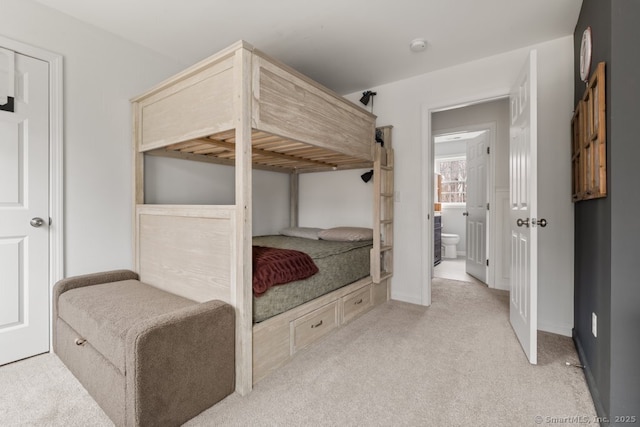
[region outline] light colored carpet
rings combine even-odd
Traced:
[[[565,365],[565,362],[579,363],[572,339],[539,332],[539,365],[533,366],[528,363],[509,324],[507,292],[491,290],[481,285],[436,278],[433,288],[433,305],[427,308],[393,301],[376,308],[320,342],[300,352],[290,363],[256,385],[252,394],[242,397],[234,394],[190,421],[185,426],[445,426],[494,426],[561,425],[560,418],[579,416],[594,418],[596,413],[581,369]],[[47,354],[5,366],[0,369],[0,424],[4,426],[26,425],[75,426],[107,426],[112,424],[55,355]]]

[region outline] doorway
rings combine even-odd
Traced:
[[[480,127],[466,127],[439,132],[433,136],[434,148],[434,181],[436,185],[434,189],[434,207],[435,223],[440,222],[439,237],[437,230],[434,239],[435,244],[441,243],[440,259],[435,259],[434,277],[467,281],[487,283],[487,255],[489,251],[488,226],[489,212],[487,208],[489,196],[489,149],[495,138],[495,122]]]
[[[446,249],[442,251],[442,263],[434,268],[434,277],[452,278],[456,280],[479,281],[492,288],[509,290],[509,234],[503,217],[508,214],[509,178],[508,156],[509,150],[509,102],[506,97],[469,105],[432,111],[431,118],[433,157],[433,174],[441,172],[443,167],[457,166],[457,172],[446,177],[445,182],[455,181],[456,173],[460,182],[449,184],[441,198],[441,202],[434,204],[434,215],[441,215],[442,233],[460,237],[456,246],[456,257],[446,257]],[[438,201],[437,175],[434,175],[433,200]],[[483,155],[485,163],[478,166],[476,158]],[[467,200],[466,192],[471,190],[473,200]]]
[[[52,285],[63,277],[63,271],[62,142],[62,56],[0,36],[0,134],[1,173],[0,198],[0,271],[2,277],[0,284],[0,365],[49,351],[51,338],[50,314]]]

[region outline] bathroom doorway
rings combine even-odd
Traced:
[[[487,125],[486,129],[463,129],[434,135],[434,149],[435,215],[439,216],[440,228],[441,257],[435,268],[434,276],[460,280],[475,280],[487,283],[488,226],[488,212],[487,208],[489,181],[489,145],[493,126]]]
[[[508,184],[509,104],[507,99],[497,99],[489,102],[435,112],[431,116],[434,153],[434,214],[442,227],[434,232],[434,245],[440,245],[440,262],[435,258],[434,277],[484,283],[491,288],[508,289],[509,277],[508,246],[510,242],[503,226],[504,212],[508,213]]]

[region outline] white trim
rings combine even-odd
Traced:
[[[401,302],[413,304],[418,305],[426,305],[422,303],[421,299],[416,297],[414,294],[396,293],[395,293],[393,298],[391,299],[394,301],[401,301]]]
[[[64,167],[63,91],[63,59],[61,55],[57,55],[49,61],[50,67],[50,216],[53,220],[51,230],[51,281],[52,285],[64,277],[64,174],[63,176]]]
[[[509,224],[509,187],[500,186],[495,188],[494,196],[495,200],[493,207],[495,207],[494,216],[496,236],[494,241],[496,245],[499,243],[497,239],[499,235],[504,239],[509,236],[509,232],[503,228]],[[503,252],[501,259],[496,252],[495,256],[493,264],[494,280],[493,285],[497,289],[510,291],[510,285],[509,272],[506,277],[503,274],[505,266],[505,255]],[[507,257],[510,261],[510,252]]]
[[[49,306],[51,310],[52,287],[56,282],[64,277],[64,216],[63,195],[64,191],[63,144],[64,139],[63,124],[63,59],[62,55],[0,36],[0,45],[15,52],[47,62],[49,66],[49,203],[49,216],[52,222],[49,231],[50,244],[49,251]],[[50,321],[50,335],[52,331],[52,322]],[[50,336],[50,351],[52,340]]]
[[[422,137],[420,148],[422,161],[421,166],[422,185],[421,192],[423,196],[421,230],[420,234],[422,251],[421,255],[423,270],[421,291],[422,299],[421,304],[425,306],[431,305],[431,286],[433,271],[433,227],[426,227],[432,223],[434,201],[433,192],[433,167],[434,147],[433,136],[431,132],[431,117],[433,113],[503,99],[509,96],[508,90],[488,94],[484,97],[468,99],[463,99],[446,104],[434,105],[422,105],[421,110]],[[490,203],[495,202],[491,199]],[[495,130],[493,134],[495,139]]]
[[[435,157],[434,155],[434,162],[437,161],[447,161],[462,160],[466,160],[466,154],[462,155],[456,154],[452,155],[443,155]]]
[[[422,269],[421,276],[422,280],[421,293],[421,304],[425,306],[431,306],[431,284],[433,275],[434,239],[434,227],[432,221],[434,214],[433,174],[434,166],[433,162],[434,154],[434,144],[432,143],[431,126],[431,121],[432,109],[424,105],[421,107],[422,137],[422,142],[420,146],[422,161],[421,167],[422,187],[420,192],[423,201],[422,208],[422,219],[420,228]]]

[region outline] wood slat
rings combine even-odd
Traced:
[[[273,151],[262,150],[254,147],[253,149],[253,153],[258,154],[265,156],[284,160],[289,161],[293,164],[301,162],[302,163],[318,165],[325,166],[334,166],[320,161],[313,160],[302,158],[295,157],[277,152]],[[226,148],[230,150],[234,149],[235,144],[229,142],[207,138],[200,140],[204,143],[214,145],[220,147]]]
[[[252,163],[260,169],[272,170],[289,173],[293,171],[310,172],[362,168],[370,168],[372,163],[367,161],[319,147],[283,138],[266,132],[253,130],[252,135]],[[201,156],[221,160],[217,162],[214,160],[209,162],[233,165],[235,160],[235,133],[232,129],[212,135],[208,137],[191,140],[170,145],[154,154],[169,157],[193,158],[190,156]],[[175,152],[175,155],[168,155],[167,152]]]

